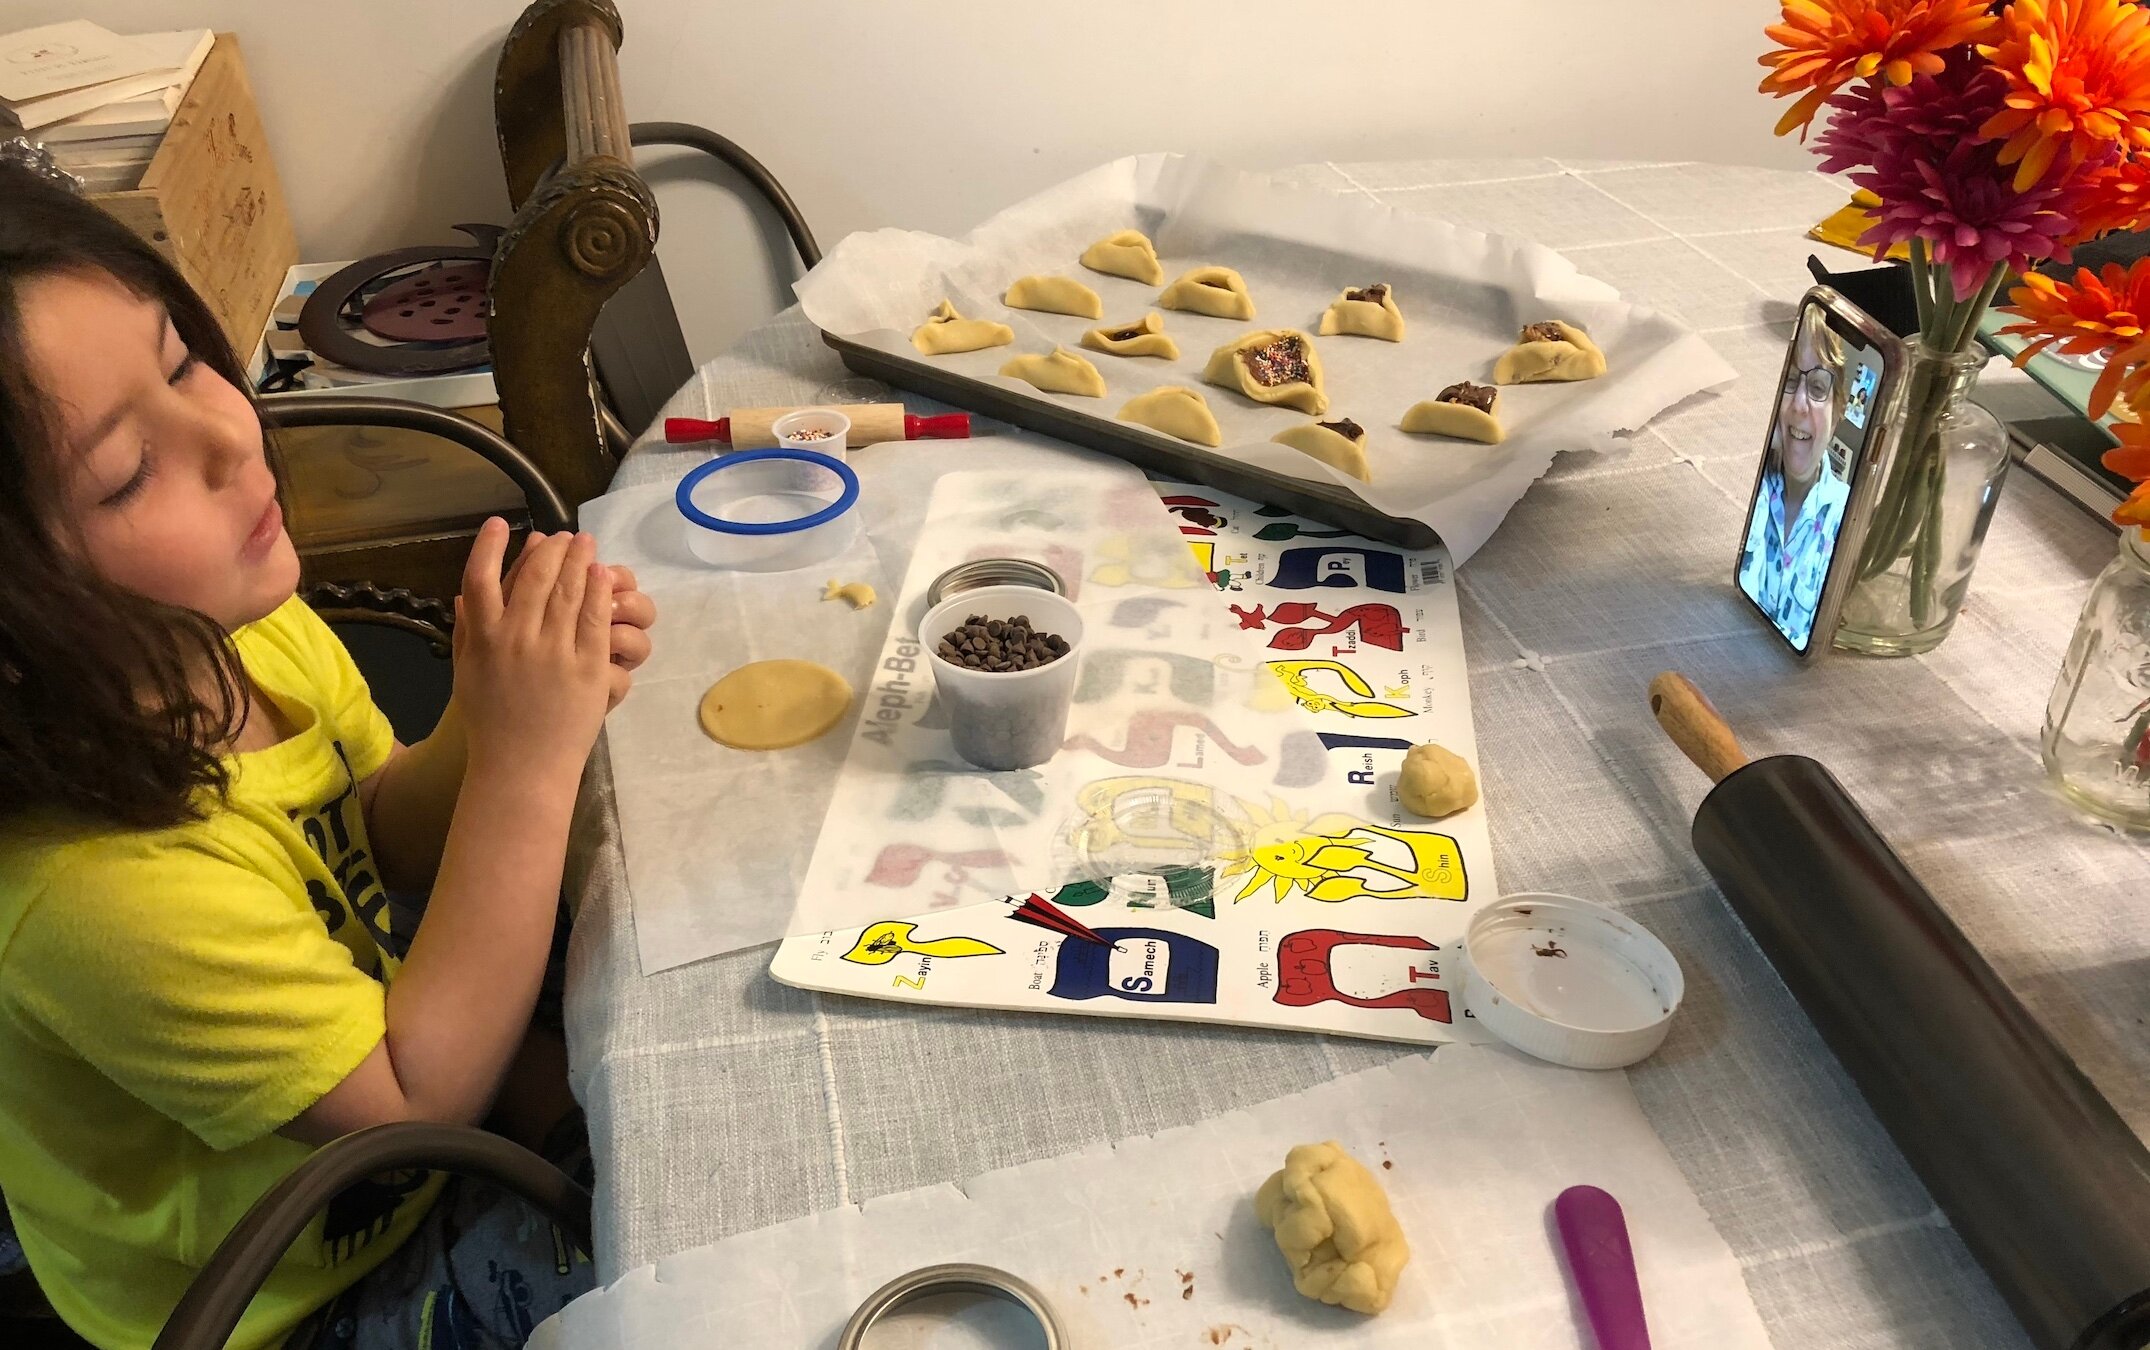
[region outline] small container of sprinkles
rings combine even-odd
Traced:
[[[929,609],[919,630],[957,755],[980,768],[999,772],[1027,768],[1049,761],[1064,742],[1079,666],[1085,625],[1077,608],[1063,596],[1028,585],[988,585],[951,595]]]
[[[780,448],[817,452],[840,460],[847,458],[847,440],[852,424],[848,416],[834,409],[817,407],[797,410],[775,420],[770,426]]]

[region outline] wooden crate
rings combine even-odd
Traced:
[[[138,187],[132,191],[92,194],[91,199],[134,229],[169,258],[207,302],[243,360],[257,344],[287,269],[297,261],[299,249],[235,34],[221,33],[176,113]]]

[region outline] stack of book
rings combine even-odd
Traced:
[[[121,191],[137,186],[183,97],[213,46],[214,36],[207,28],[122,36],[80,19],[0,36],[0,140],[19,135],[44,143],[62,167],[82,178],[90,192]]]

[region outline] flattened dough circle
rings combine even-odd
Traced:
[[[850,707],[854,691],[841,675],[817,663],[792,658],[754,662],[727,673],[704,694],[697,712],[702,731],[718,743],[744,750],[771,750],[793,747],[816,739],[834,728]]]

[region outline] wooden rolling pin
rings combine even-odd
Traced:
[[[970,414],[912,415],[899,403],[833,405],[833,409],[850,418],[852,426],[847,443],[854,447],[885,442],[925,439],[967,439],[971,434]],[[733,409],[728,417],[718,419],[666,418],[664,439],[671,444],[718,441],[740,450],[771,448],[778,444],[772,429],[775,420],[800,409],[794,406]]]

